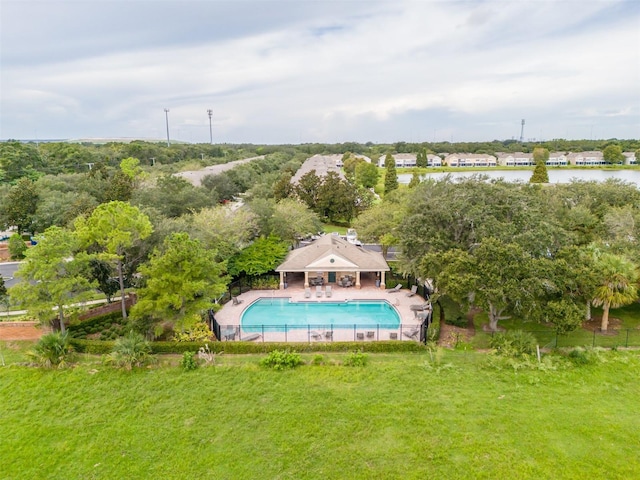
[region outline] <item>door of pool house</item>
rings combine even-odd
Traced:
[[[328,272],[328,283],[336,283],[336,272],[330,272],[332,271]]]

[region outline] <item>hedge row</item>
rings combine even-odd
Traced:
[[[266,343],[244,342],[160,342],[151,342],[151,349],[153,354],[181,354],[188,351],[196,352],[207,344],[210,351],[218,353],[223,351],[227,354],[245,354],[268,353],[274,350],[290,350],[302,353],[313,352],[349,352],[359,350],[376,353],[411,352],[425,351],[425,345],[412,341],[349,342],[311,343],[282,343],[270,342]],[[107,354],[112,351],[114,342],[108,341],[87,340],[71,339],[71,343],[77,352],[92,354]]]

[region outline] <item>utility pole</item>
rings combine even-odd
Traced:
[[[171,146],[170,145],[169,128],[168,116],[169,110],[168,108],[167,108],[164,109],[166,119],[166,123],[167,141],[167,147]]]
[[[210,136],[210,143],[213,144],[212,129],[212,116],[213,112],[212,109],[208,109],[207,112],[209,118]]]

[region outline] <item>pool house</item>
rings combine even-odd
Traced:
[[[306,288],[321,286],[339,287],[346,288],[352,287],[358,289],[364,286],[373,286],[384,289],[386,285],[385,275],[390,269],[382,253],[365,249],[364,247],[351,243],[338,235],[324,235],[307,246],[293,250],[288,255],[284,262],[275,269],[280,274],[280,289],[282,290],[294,285]]]

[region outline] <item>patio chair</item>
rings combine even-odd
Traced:
[[[326,340],[333,340],[333,331],[325,331],[324,335]]]
[[[424,311],[429,310],[432,308],[430,302],[426,302],[422,304],[418,304],[410,305],[410,310],[416,312],[420,312]]]
[[[370,339],[373,339],[375,336],[375,331],[367,331],[366,333],[366,337]]]
[[[413,285],[411,288],[411,290],[408,294],[407,292],[407,297],[411,297],[415,295],[417,292],[418,285]]]
[[[420,331],[420,329],[419,327],[415,327],[414,329],[407,331],[403,331],[402,334],[407,337],[413,339],[417,339],[417,336]]]
[[[316,288],[316,297],[322,297],[323,292],[322,291],[322,287],[319,285],[317,285]]]
[[[398,284],[393,288],[385,290],[388,292],[386,293],[395,293],[400,291],[402,287],[402,284]]]
[[[310,333],[310,337],[314,339],[315,340],[319,340],[322,338],[322,334],[317,331],[313,330],[308,333]]]
[[[311,291],[309,287],[306,287],[305,289],[304,298],[310,298],[311,296]]]
[[[235,340],[236,335],[236,331],[235,328],[228,328],[224,330],[223,329],[222,334],[223,336],[226,341],[231,341]]]
[[[356,334],[357,340],[364,340],[364,333],[360,332],[359,332]]]
[[[244,300],[242,300],[232,296],[232,301],[233,305],[237,305],[241,304]]]
[[[327,297],[331,297],[332,293],[332,287],[329,285],[328,284],[325,288],[325,296]]]

